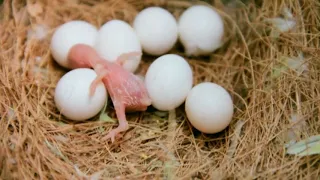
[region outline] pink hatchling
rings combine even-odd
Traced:
[[[115,138],[120,132],[125,132],[128,128],[128,121],[127,123],[125,112],[140,111],[145,111],[147,107],[151,105],[151,100],[149,97],[143,81],[138,77],[132,73],[124,69],[121,65],[131,56],[137,56],[142,54],[138,52],[127,53],[122,55],[117,59],[115,63],[107,61],[101,58],[95,50],[90,46],[83,44],[77,44],[72,47],[68,55],[69,63],[72,69],[77,68],[93,68],[97,74],[97,78],[92,82],[90,89],[90,94],[93,95],[96,88],[99,82],[102,81],[111,97],[116,113],[120,125],[116,128],[111,130],[108,135],[104,138],[105,140],[111,138],[111,141],[114,142]]]

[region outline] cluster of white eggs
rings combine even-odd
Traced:
[[[167,53],[175,46],[179,38],[185,49],[185,54],[189,56],[207,55],[219,48],[222,42],[223,30],[223,20],[212,7],[197,5],[189,8],[183,12],[178,21],[170,12],[160,7],[148,7],[137,14],[132,25],[122,20],[111,20],[107,22],[98,29],[87,22],[78,20],[68,22],[60,26],[53,35],[51,43],[51,51],[54,58],[61,66],[68,68],[67,58],[70,48],[74,45],[80,43],[92,46],[103,59],[114,62],[121,54],[136,51],[159,57],[154,60],[148,69],[144,79],[145,85],[152,102],[152,106],[161,111],[167,111],[172,110],[180,106],[185,102],[185,109],[188,119],[195,128],[206,133],[216,133],[226,128],[232,119],[233,111],[233,103],[231,97],[225,89],[215,83],[205,82],[193,86],[193,73],[190,65],[181,55]],[[91,118],[101,110],[108,97],[105,87],[101,83],[93,97],[89,97],[89,87],[96,76],[94,70],[83,68],[68,71],[59,81],[56,88],[55,101],[59,110],[67,117],[74,120],[83,120]],[[134,57],[122,64],[125,69],[133,73],[138,69],[142,57]]]

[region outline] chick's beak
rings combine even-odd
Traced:
[[[146,106],[150,106],[152,103],[151,99],[148,97],[143,97],[145,98],[141,99],[141,103]]]

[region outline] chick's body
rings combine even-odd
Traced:
[[[103,79],[104,84],[107,88],[113,103],[118,103],[123,104],[127,112],[134,111],[145,111],[151,103],[151,101],[147,94],[143,81],[133,74],[127,71],[119,65],[115,63],[104,62],[105,66],[104,69],[108,72]]]
[[[108,135],[103,139],[107,139],[111,138],[112,142],[114,141],[116,135],[128,129],[128,124],[126,118],[125,112],[140,111],[145,111],[147,107],[151,105],[151,100],[148,95],[147,91],[142,80],[129,71],[124,69],[121,65],[126,59],[129,55],[120,56],[116,62],[109,62],[101,58],[93,48],[87,45],[79,44],[72,48],[68,57],[73,68],[85,67],[89,68],[93,68],[97,74],[96,80],[92,83],[91,88],[91,92],[94,93],[97,85],[102,80],[112,100],[116,113],[119,123],[118,127],[110,131]]]

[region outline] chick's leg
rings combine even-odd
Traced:
[[[97,76],[91,84],[90,87],[90,92],[89,92],[90,94],[88,95],[93,96],[96,89],[99,83],[103,81],[102,80],[108,73],[109,72],[105,69],[104,69],[102,65],[98,64],[94,67],[94,71],[96,72]]]
[[[114,142],[115,138],[118,134],[127,130],[128,128],[128,123],[126,119],[125,110],[125,108],[123,104],[119,104],[116,102],[115,104],[114,102],[117,117],[119,124],[120,125],[116,128],[111,130],[106,137],[103,138],[103,140],[106,140],[110,138],[112,143]]]
[[[116,61],[117,64],[122,65],[131,57],[136,56],[140,56],[143,54],[140,52],[136,51],[134,52],[124,53],[119,56]]]

